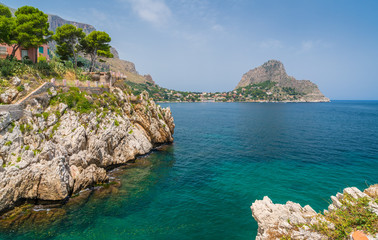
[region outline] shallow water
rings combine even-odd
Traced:
[[[289,200],[305,205],[310,204],[317,212],[327,207],[331,196],[346,187],[353,186],[363,189],[369,184],[378,183],[378,101],[337,101],[330,103],[285,104],[281,103],[179,103],[161,104],[171,107],[176,125],[174,144],[161,151],[157,151],[139,160],[146,164],[137,164],[128,168],[121,176],[121,187],[115,192],[103,195],[92,195],[89,200],[78,205],[64,207],[65,215],[45,226],[28,226],[18,231],[4,231],[0,233],[0,239],[183,239],[254,239],[258,227],[253,219],[249,208],[252,202],[267,195],[276,203],[284,203]]]

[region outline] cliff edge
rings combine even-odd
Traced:
[[[52,87],[47,91],[35,96],[29,100],[25,105],[23,117],[19,121],[14,121],[8,112],[2,112],[0,118],[0,213],[11,209],[16,205],[26,200],[39,201],[64,201],[74,194],[85,188],[108,181],[107,168],[125,163],[151,151],[156,146],[173,141],[174,124],[170,109],[160,107],[144,92],[139,96],[130,96],[126,91],[116,87],[108,90],[92,89],[89,93],[78,88],[58,88]]]

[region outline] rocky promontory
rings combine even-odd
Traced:
[[[297,80],[293,77],[287,75],[286,71],[282,62],[275,60],[269,60],[264,64],[245,73],[235,89],[239,94],[244,95],[248,100],[248,96],[252,100],[282,101],[291,102],[289,101],[300,102],[329,102],[330,100],[321,93],[317,85],[308,80]]]
[[[160,107],[144,92],[138,96],[133,96],[124,89],[117,87],[112,87],[108,90],[85,91],[78,88],[52,87],[45,92],[30,98],[25,104],[22,118],[16,121],[11,116],[9,112],[2,112],[0,118],[0,212],[4,212],[25,201],[44,202],[63,202],[71,196],[83,189],[108,181],[107,170],[133,160],[139,155],[146,154],[159,145],[173,141],[174,124],[170,109]]]
[[[265,196],[262,200],[257,200],[251,205],[252,215],[258,223],[258,233],[255,240],[290,239],[311,239],[315,240],[332,239],[336,239],[369,240],[378,239],[378,184],[370,187],[363,192],[354,187],[344,189],[343,192],[331,197],[332,203],[329,205],[328,210],[324,210],[324,214],[317,213],[308,205],[301,207],[300,204],[288,201],[286,204],[274,204],[269,197]]]

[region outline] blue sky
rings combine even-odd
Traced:
[[[15,8],[25,5],[34,6],[47,13],[56,14],[66,19],[92,24],[99,30],[107,31],[112,38],[112,45],[119,51],[121,58],[134,62],[140,74],[151,74],[156,83],[164,87],[180,90],[195,91],[227,91],[234,88],[245,72],[264,63],[271,58],[283,61],[288,74],[298,79],[307,79],[316,83],[324,94],[332,99],[378,99],[378,1],[318,0],[158,0],[68,0],[62,1],[40,0],[0,0],[5,4]]]

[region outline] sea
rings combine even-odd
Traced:
[[[378,182],[378,101],[333,101],[329,103],[165,103],[161,106],[171,108],[175,121],[174,143],[166,146],[138,159],[135,163],[124,168],[118,177],[121,184],[119,188],[104,195],[93,194],[77,205],[63,207],[65,213],[53,220],[35,222],[31,221],[21,228],[11,228],[0,231],[0,239],[53,239],[57,240],[112,239],[155,239],[159,240],[176,239],[230,239],[251,240],[255,238],[257,231],[257,224],[252,216],[250,207],[253,202],[269,195],[274,203],[284,204],[289,201],[311,206],[317,213],[328,207],[331,195],[341,192],[344,188],[354,186],[362,190],[373,184]]]

